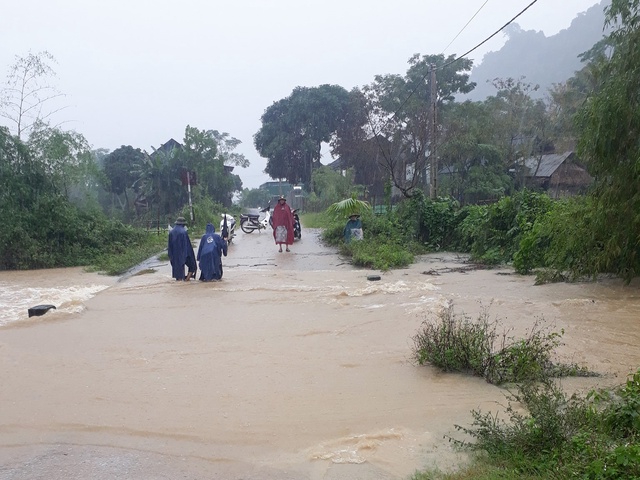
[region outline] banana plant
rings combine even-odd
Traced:
[[[327,212],[336,216],[342,216],[359,215],[366,210],[371,210],[371,205],[366,201],[357,199],[354,193],[351,198],[348,198],[332,204],[327,208]]]

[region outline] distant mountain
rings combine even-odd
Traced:
[[[533,95],[541,98],[545,96],[554,83],[563,83],[584,66],[577,55],[587,51],[604,36],[604,8],[610,4],[610,0],[603,0],[598,4],[577,16],[568,28],[547,38],[543,32],[531,30],[525,31],[519,25],[514,23],[505,29],[509,39],[499,51],[486,53],[480,64],[473,68],[469,79],[477,83],[476,88],[464,98],[478,101],[495,94],[497,90],[490,82],[496,78],[519,78],[525,75],[524,83],[538,84],[541,88]]]

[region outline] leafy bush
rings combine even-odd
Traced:
[[[354,265],[367,267],[385,271],[394,268],[403,267],[411,264],[414,258],[413,254],[403,246],[393,242],[384,242],[377,239],[366,239],[358,241],[353,241],[343,246],[342,253],[350,254]]]
[[[520,239],[532,229],[537,219],[544,215],[552,208],[553,202],[547,195],[524,190],[509,197],[505,197],[494,204],[482,207],[477,206],[465,207],[466,213],[457,225],[457,232],[455,237],[459,246],[467,247],[474,260],[489,264],[504,263],[511,262],[520,245]]]
[[[455,371],[473,374],[485,378],[488,382],[496,384],[541,380],[551,376],[576,375],[590,375],[586,369],[575,365],[555,364],[552,360],[552,353],[560,344],[561,334],[549,331],[542,326],[542,321],[536,321],[524,339],[517,339],[508,336],[509,331],[498,332],[498,322],[489,319],[487,310],[483,309],[477,321],[473,322],[467,315],[455,315],[453,305],[441,311],[436,321],[424,321],[422,327],[414,337],[414,356],[419,365],[429,363],[446,371]]]
[[[342,254],[352,257],[352,261],[354,265],[383,270],[394,268],[404,267],[414,262],[414,254],[422,251],[420,245],[413,241],[408,240],[395,212],[391,212],[384,215],[376,215],[369,211],[364,211],[361,217],[365,239],[345,244],[343,233],[346,222],[343,218],[329,215],[325,216],[325,227],[321,236],[324,242],[339,247]]]
[[[95,259],[89,269],[96,271],[101,271],[108,275],[121,275],[140,263],[161,252],[167,248],[167,237],[164,235],[158,235],[151,233],[144,233],[135,244],[128,245],[115,251],[108,253],[104,253]]]
[[[535,475],[541,478],[570,479],[576,478],[595,479],[640,479],[640,370],[629,377],[625,385],[609,390],[594,391],[583,397],[577,395],[567,396],[556,383],[549,380],[536,383],[528,382],[517,386],[517,392],[509,394],[506,410],[509,420],[500,420],[497,414],[472,411],[473,421],[470,428],[456,425],[456,429],[472,437],[473,441],[462,441],[451,439],[455,444],[471,450],[487,454],[486,461],[503,474],[493,478],[519,478],[523,475]],[[459,478],[466,478],[464,472],[460,472]]]
[[[442,199],[435,201],[425,198],[422,192],[417,192],[410,199],[400,204],[398,211],[398,221],[407,240],[421,243],[429,250],[439,250],[452,244],[452,237],[454,233],[454,227],[456,220],[455,214],[458,209],[458,203],[452,199]]]
[[[574,198],[556,202],[547,214],[539,217],[532,228],[522,238],[519,249],[514,256],[514,266],[519,273],[525,274],[538,269],[538,283],[549,281],[570,279],[574,280],[581,277],[592,276],[606,269],[599,260],[603,242],[595,238],[592,226],[593,212],[592,202],[586,198]]]

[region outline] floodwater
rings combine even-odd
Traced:
[[[317,231],[303,229],[303,239],[294,243],[291,253],[278,253],[270,233],[239,233],[224,262],[225,273],[222,282],[174,282],[167,262],[152,260],[140,274],[117,279],[75,269],[0,273],[0,386],[0,480],[17,479],[336,479],[402,479],[423,468],[450,469],[462,464],[467,457],[455,451],[446,436],[461,438],[454,425],[469,425],[472,410],[500,411],[506,391],[478,379],[416,365],[412,359],[413,337],[423,323],[451,304],[456,312],[476,318],[484,308],[516,335],[525,334],[537,321],[564,333],[559,359],[580,363],[603,374],[597,378],[563,379],[563,385],[574,392],[619,383],[640,366],[640,289],[637,283],[625,287],[618,279],[594,283],[533,286],[533,278],[514,275],[509,269],[470,269],[465,257],[452,254],[430,254],[409,268],[384,273],[354,268],[333,250],[320,245]],[[27,318],[26,307],[48,302],[58,307],[41,317]],[[366,279],[372,273],[381,275],[379,282]]]

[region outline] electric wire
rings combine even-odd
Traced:
[[[371,128],[379,148],[385,160],[387,160],[385,152],[379,140],[379,132],[386,127],[389,122],[397,115],[417,90],[418,86],[425,80],[429,72],[422,77],[421,82],[417,83],[416,85],[394,113],[388,118],[377,132],[368,115],[367,114],[369,127]],[[474,51],[494,37],[518,18],[537,2],[537,0],[533,0],[533,1],[495,32],[462,55],[447,63],[437,68],[438,71],[462,59]],[[454,39],[460,34],[477,14],[484,6],[484,3],[474,16]]]
[[[499,33],[505,28],[512,23],[539,0],[533,0],[531,3],[498,30],[484,40],[468,51],[454,60],[450,62],[445,64],[438,69],[441,69],[452,64],[461,59],[465,57],[474,51],[495,36]],[[423,79],[427,77],[425,76]]]
[[[460,60],[468,55],[484,44],[499,33],[505,28],[512,23],[539,0],[534,0],[510,20],[499,29],[467,52],[451,61],[437,68],[438,71]],[[396,116],[409,100],[415,93],[418,87],[427,78],[428,73],[421,78],[421,82],[417,83],[416,85],[402,103],[385,123],[385,125]],[[377,135],[374,129],[374,135]]]
[[[490,0],[485,0],[485,1],[481,6],[469,20],[458,33],[449,43],[443,50],[441,53],[444,54],[444,53],[451,45],[462,33],[474,19],[478,14],[484,7],[488,2]]]

